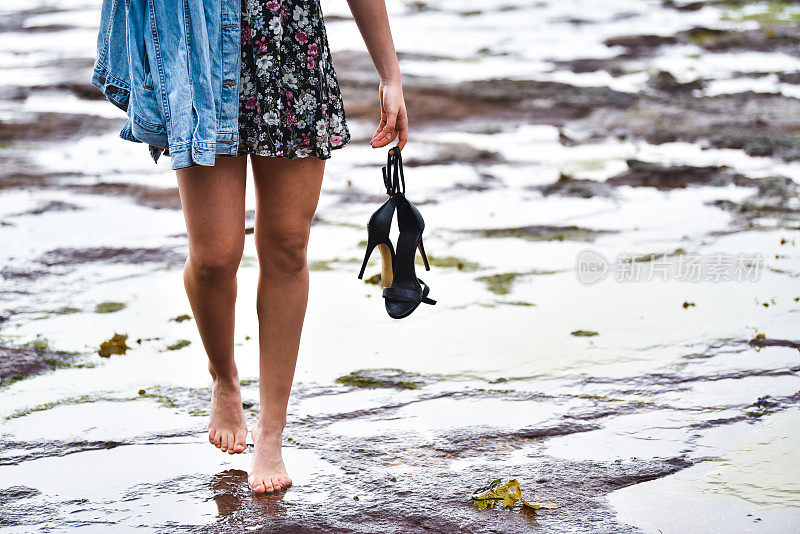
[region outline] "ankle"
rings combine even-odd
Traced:
[[[266,435],[281,436],[285,427],[286,422],[284,417],[283,419],[269,418],[259,414],[256,424],[260,432]]]
[[[220,373],[213,370],[214,369],[209,369],[212,379],[213,383],[217,385],[233,387],[235,386],[238,387],[240,383],[239,379],[238,374],[235,370],[231,372],[224,373]]]

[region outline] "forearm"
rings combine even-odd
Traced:
[[[372,61],[382,82],[387,84],[396,82],[400,82],[400,72],[397,57],[392,38],[384,0],[347,0],[353,17],[366,45]]]

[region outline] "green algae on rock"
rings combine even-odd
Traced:
[[[166,347],[166,350],[179,350],[191,344],[192,343],[188,340],[182,339]]]
[[[499,295],[505,295],[509,293],[513,284],[517,278],[532,275],[548,275],[560,272],[556,270],[532,270],[524,272],[511,272],[480,276],[474,280],[485,282],[489,291]]]
[[[178,323],[190,320],[193,318],[190,315],[186,314],[182,314],[177,316],[170,319],[170,321],[178,322]]]
[[[416,376],[399,369],[361,369],[337,378],[334,382],[359,388],[385,388],[408,389],[419,389],[424,383],[413,380]]]
[[[430,265],[443,268],[454,268],[460,271],[474,271],[483,268],[480,264],[461,258],[453,256],[438,256],[429,254],[427,257]],[[423,264],[421,256],[416,257],[416,263],[421,265]]]
[[[82,311],[80,308],[68,306],[63,306],[49,312],[54,315],[64,315],[69,314],[78,313]]]
[[[378,273],[368,278],[364,279],[364,282],[369,284],[378,285],[381,283],[381,275],[382,274]]]
[[[723,5],[727,11],[722,15],[722,20],[738,22],[756,22],[761,29],[770,30],[776,26],[797,27],[800,23],[800,15],[795,8],[796,2],[789,0],[770,0],[761,5],[759,9],[751,9],[753,2],[741,0],[726,0]]]
[[[317,260],[308,262],[308,267],[310,271],[328,271],[333,269],[330,264],[332,260]]]
[[[309,270],[314,271],[329,271],[334,269],[334,264],[340,263],[345,264],[355,264],[361,262],[356,258],[341,258],[337,257],[332,259],[326,260],[321,260],[309,261],[308,264]]]
[[[599,335],[599,333],[594,331],[584,330],[576,330],[569,333],[572,335],[578,337],[589,337]]]
[[[686,251],[682,248],[675,248],[672,252],[657,254],[659,253],[652,253],[626,258],[620,258],[620,261],[627,263],[640,263],[653,262],[668,257],[686,254]]]
[[[500,300],[496,300],[495,303],[498,304],[510,305],[515,306],[530,307],[537,306],[534,303],[526,301],[512,301]]]
[[[6,421],[11,420],[29,415],[33,413],[45,411],[59,406],[76,404],[91,403],[104,400],[115,400],[117,399],[107,398],[91,395],[81,395],[81,396],[66,398],[20,409],[14,411],[4,417]]]
[[[519,238],[527,240],[540,241],[550,241],[554,240],[561,241],[567,240],[584,241],[593,241],[597,235],[612,232],[609,230],[596,230],[572,225],[564,226],[542,225],[528,225],[530,226],[478,229],[459,230],[462,232],[485,238]]]
[[[105,301],[107,302],[98,303],[95,308],[95,313],[113,313],[121,310],[127,307],[125,303],[110,301]]]
[[[33,340],[25,343],[21,346],[30,348],[41,351],[48,350],[50,346],[50,342],[40,334],[37,334],[36,338]]]

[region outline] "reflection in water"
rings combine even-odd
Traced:
[[[227,469],[215,475],[211,480],[211,488],[213,492],[213,498],[217,506],[219,519],[228,523],[232,520],[237,523],[245,517],[251,517],[250,524],[254,516],[274,516],[286,512],[286,506],[282,501],[289,488],[276,492],[257,494],[250,489],[248,482],[248,472],[238,469]]]

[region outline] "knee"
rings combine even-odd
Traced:
[[[208,249],[200,251],[191,251],[187,262],[187,266],[191,266],[193,273],[200,279],[206,281],[225,281],[234,278],[237,272],[242,256],[242,248],[231,246],[233,247]]]
[[[278,272],[289,273],[296,273],[307,267],[307,247],[310,228],[304,224],[289,228],[272,229],[264,238],[258,251],[261,265]]]

